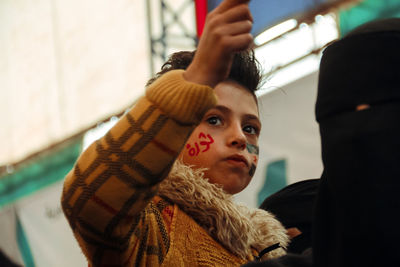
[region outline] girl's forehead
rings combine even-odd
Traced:
[[[217,103],[221,106],[224,106],[230,109],[254,115],[258,117],[258,106],[255,98],[253,94],[241,85],[233,81],[225,81],[218,84],[214,89],[218,99]]]

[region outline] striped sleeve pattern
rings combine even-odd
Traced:
[[[66,177],[62,198],[62,207],[77,240],[92,266],[139,266],[143,264],[159,265],[168,250],[169,242],[169,221],[172,216],[172,206],[156,196],[159,182],[166,177],[184,144],[192,131],[207,110],[216,104],[216,98],[210,87],[189,83],[183,79],[183,71],[175,70],[165,74],[147,89],[146,94],[105,136],[94,143],[80,156],[74,167]]]

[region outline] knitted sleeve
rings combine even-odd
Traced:
[[[152,236],[151,231],[165,232],[159,217],[154,217],[154,210],[165,204],[159,201],[154,201],[158,185],[167,175],[189,136],[207,110],[217,104],[212,88],[184,81],[182,70],[174,70],[163,75],[147,89],[146,94],[135,105],[105,136],[94,143],[84,151],[66,178],[62,196],[62,207],[77,240],[91,265],[123,265],[132,258],[132,252],[144,254],[136,248],[144,242],[160,243],[157,248],[146,246],[147,250],[156,249],[165,251],[168,243],[168,235],[157,233]]]

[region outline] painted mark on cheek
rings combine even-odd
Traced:
[[[195,143],[195,147],[191,147],[191,145],[189,144],[186,145],[186,149],[188,149],[188,154],[191,156],[196,156],[198,155],[200,150],[199,151],[199,147],[197,143]]]
[[[258,146],[247,143],[246,146],[247,149],[249,153],[257,155],[259,155],[259,148]]]
[[[215,142],[214,141],[211,135],[209,134],[205,135],[205,134],[201,132],[199,135],[199,140],[200,138],[209,139],[206,141],[200,141],[200,145],[207,147],[201,152],[207,152],[205,151],[209,150],[211,144]]]
[[[253,161],[256,163],[258,163],[258,157],[257,156],[253,156]]]
[[[189,156],[198,156],[200,152],[205,152],[209,150],[212,143],[214,143],[214,139],[212,138],[210,134],[206,134],[202,132],[201,132],[198,137],[198,139],[206,139],[205,141],[203,140],[204,141],[195,142],[193,146],[193,144],[188,144],[187,143],[186,148],[188,151]],[[201,149],[200,150],[200,145],[203,148]]]
[[[250,177],[252,177],[254,174],[256,169],[256,165],[258,161],[259,149],[259,147],[258,146],[247,143],[246,146],[247,149],[249,153],[253,155],[252,160],[253,158],[254,163],[251,163],[251,166],[249,172]]]
[[[255,164],[252,163],[250,168],[249,173],[250,177],[252,177],[254,175],[256,168]]]

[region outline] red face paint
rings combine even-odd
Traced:
[[[193,148],[191,144],[187,144],[186,147],[187,150],[188,148],[188,152],[189,156],[195,156],[199,155],[200,152],[205,152],[210,149],[211,144],[215,142],[211,136],[211,135],[200,132],[198,139],[205,139],[207,140],[196,142],[195,142]],[[201,146],[201,150],[200,148]]]
[[[191,145],[189,144],[186,145],[186,149],[188,149],[188,152],[190,156],[196,156],[198,155],[200,151],[199,147],[197,143],[195,143],[195,147],[191,147]]]

